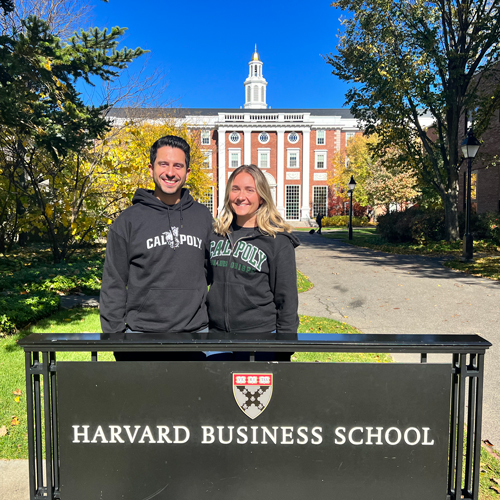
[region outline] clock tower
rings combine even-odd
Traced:
[[[263,63],[261,61],[255,44],[255,50],[251,60],[249,63],[249,77],[244,81],[245,91],[245,102],[244,109],[267,109],[266,98],[266,90],[267,82],[264,78],[262,72]]]

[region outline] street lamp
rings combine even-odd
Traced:
[[[349,215],[349,234],[348,239],[351,240],[353,239],[352,228],[352,222],[353,204],[352,197],[353,199],[353,194],[356,184],[356,183],[352,175],[348,185],[349,188],[348,193],[350,198]]]
[[[472,129],[469,129],[467,136],[462,143],[461,147],[464,158],[468,160],[467,179],[467,190],[466,213],[466,220],[465,231],[463,239],[463,256],[465,260],[470,261],[473,257],[473,238],[470,229],[471,201],[471,172],[472,160],[476,155],[480,145],[480,143],[474,135]]]

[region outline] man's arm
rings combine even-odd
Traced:
[[[128,247],[127,242],[114,231],[111,228],[108,235],[105,260],[100,297],[100,308],[101,328],[104,333],[116,333],[125,331],[125,320],[127,296],[127,289],[129,268]]]

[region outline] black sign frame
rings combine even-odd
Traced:
[[[453,355],[450,368],[451,392],[448,465],[448,481],[446,499],[453,500],[461,498],[478,500],[479,486],[482,405],[485,351],[492,345],[477,335],[456,336],[452,335],[365,335],[299,334],[299,341],[274,341],[265,343],[254,341],[201,341],[197,339],[187,339],[173,340],[172,336],[153,335],[136,338],[90,334],[33,334],[19,342],[25,351],[27,394],[33,395],[28,400],[28,424],[30,491],[30,500],[47,499],[51,500],[62,499],[61,494],[58,418],[58,406],[65,403],[57,400],[57,373],[56,352],[67,351],[91,351],[93,363],[98,361],[98,351],[148,351],[153,348],[162,351],[196,351],[225,350],[259,352],[271,351],[338,352],[420,352],[421,363],[426,363],[428,353],[448,353]],[[43,441],[46,454],[46,468],[43,467]],[[468,429],[467,438],[464,432],[465,423]],[[465,440],[465,453],[461,453]],[[42,406],[45,414],[42,422]],[[263,365],[257,361],[256,367]],[[43,380],[43,395],[41,388]]]

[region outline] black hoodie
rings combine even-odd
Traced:
[[[205,263],[208,255],[208,242],[212,226],[212,217],[208,209],[194,200],[186,189],[182,190],[180,202],[169,207],[154,196],[153,191],[138,189],[133,198],[133,206],[125,210],[112,225],[109,230],[100,300],[101,327],[104,333],[124,332],[127,325],[132,331],[153,332],[195,332],[207,326],[208,320],[205,302],[207,291]]]
[[[289,334],[296,334],[299,323],[298,312],[298,300],[295,249],[299,244],[299,240],[291,233],[280,232],[274,237],[262,234],[257,228],[242,228],[235,225],[225,238],[213,233],[210,244],[210,260],[213,277],[207,300],[211,331],[239,334],[260,333],[265,335],[277,330],[277,338],[289,338]]]

